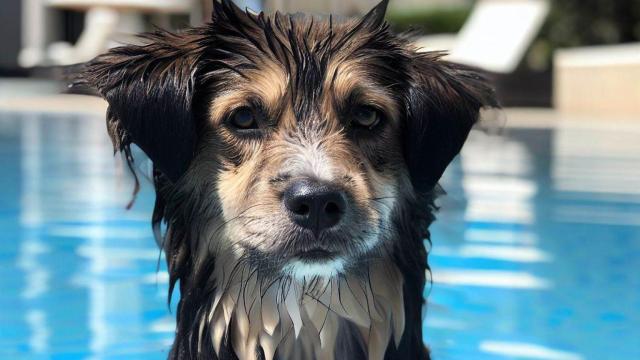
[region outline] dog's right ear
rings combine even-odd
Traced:
[[[129,45],[115,48],[87,63],[83,80],[96,89],[108,101],[107,122],[108,130],[114,145],[115,151],[124,151],[128,153],[130,144],[135,143],[147,154],[157,168],[174,182],[185,172],[193,156],[196,142],[196,126],[193,119],[192,104],[197,76],[199,59],[204,47],[203,36],[195,32],[176,34],[164,31],[157,31],[150,34],[142,35],[145,45]]]

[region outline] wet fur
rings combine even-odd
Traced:
[[[407,36],[393,34],[383,19],[387,4],[385,0],[362,19],[339,20],[298,15],[255,15],[240,10],[229,1],[215,2],[212,23],[177,34],[160,31],[142,36],[146,44],[117,47],[87,64],[84,79],[108,101],[107,125],[116,151],[124,152],[129,163],[134,162],[129,146],[136,143],[154,162],[153,177],[157,195],[152,221],[157,240],[166,254],[170,277],[170,295],[179,279],[181,298],[178,305],[176,338],[169,358],[236,359],[238,352],[229,336],[234,329],[226,329],[219,350],[214,348],[212,324],[203,320],[211,317],[213,300],[223,292],[219,256],[232,247],[224,242],[244,231],[251,221],[268,221],[278,209],[250,204],[258,189],[278,187],[278,173],[296,152],[286,142],[300,145],[314,136],[324,143],[322,150],[343,176],[338,181],[353,192],[353,201],[365,222],[380,216],[380,199],[375,198],[385,184],[395,189],[393,209],[381,229],[376,248],[350,264],[349,270],[368,283],[367,262],[381,259],[401,273],[403,287],[401,299],[405,323],[399,343],[388,339],[384,359],[429,359],[429,354],[422,340],[422,306],[428,266],[424,241],[429,239],[428,227],[434,219],[437,181],[462,146],[482,107],[497,105],[485,80],[469,68],[443,61],[440,53],[418,53]],[[280,121],[269,145],[240,143],[222,126],[227,110],[259,92],[264,113]],[[390,125],[376,141],[353,140],[337,119],[361,98],[384,109]],[[277,271],[282,264],[272,261],[261,251],[245,251],[237,258],[237,268],[253,269],[260,284],[276,279],[283,295],[291,280]],[[355,324],[345,320],[335,330],[334,358],[365,359],[369,357],[366,342]],[[349,237],[336,237],[336,242],[364,241],[356,221]],[[257,359],[265,356],[263,348],[256,346]],[[274,195],[259,195],[272,205]],[[266,246],[263,240],[247,245]],[[164,221],[167,231],[160,231]]]

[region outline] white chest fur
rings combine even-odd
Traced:
[[[220,285],[216,297],[204,317],[200,319],[200,341],[212,341],[217,353],[226,334],[231,345],[240,359],[253,360],[257,358],[256,347],[262,347],[266,360],[272,360],[276,351],[282,359],[334,359],[334,348],[339,330],[347,321],[355,324],[349,328],[357,330],[368,350],[368,359],[373,360],[383,360],[387,346],[392,338],[398,345],[404,330],[403,280],[400,272],[395,265],[388,261],[378,260],[369,265],[368,276],[337,275],[330,278],[295,279],[287,278],[270,281],[261,281],[256,272],[250,270],[248,266],[238,266],[229,262],[220,266],[216,269]],[[210,327],[211,339],[202,339],[205,325]]]

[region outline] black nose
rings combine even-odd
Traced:
[[[317,238],[321,231],[333,227],[339,223],[344,214],[346,206],[345,196],[343,192],[336,187],[332,185],[309,179],[299,179],[292,182],[287,188],[284,193],[283,200],[286,207],[293,222],[304,228],[312,230]]]

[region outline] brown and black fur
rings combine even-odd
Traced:
[[[176,338],[169,358],[236,359],[239,355],[229,338],[232,329],[226,329],[220,349],[213,346],[211,323],[204,320],[212,311],[212,303],[224,286],[217,277],[220,258],[231,240],[243,250],[234,269],[246,266],[249,278],[255,276],[261,288],[276,281],[283,294],[294,280],[280,272],[295,247],[320,241],[353,255],[343,271],[368,281],[367,263],[381,259],[395,266],[401,274],[405,325],[399,342],[387,342],[384,359],[429,359],[422,337],[422,309],[428,259],[423,242],[429,239],[428,227],[434,219],[437,182],[449,163],[458,153],[483,106],[496,106],[492,91],[474,71],[441,59],[441,53],[418,53],[407,36],[393,34],[384,20],[386,0],[361,19],[336,20],[302,15],[254,14],[239,9],[230,1],[214,2],[212,23],[176,34],[163,31],[143,35],[146,44],[117,47],[87,64],[85,78],[109,103],[107,126],[117,151],[124,152],[131,164],[131,144],[137,144],[152,160],[157,198],[152,220],[156,238],[166,254],[171,282],[170,294],[179,279],[181,298],[178,306]],[[312,141],[333,164],[330,172],[342,175],[330,181],[347,190],[353,213],[347,230],[317,237],[292,229],[277,206],[278,196],[289,180],[303,175],[293,163],[298,151]],[[340,321],[333,351],[335,359],[368,359],[367,347],[353,322]],[[230,113],[240,106],[250,106],[261,114],[260,128],[250,136],[239,136],[225,124]],[[349,124],[350,110],[364,102],[379,109],[387,122],[369,133]],[[386,223],[381,214],[381,188],[393,189],[393,208]],[[377,239],[374,247],[364,252],[362,244],[371,237]],[[256,358],[264,358],[264,349],[256,345]],[[274,358],[283,358],[283,351],[276,350]]]

